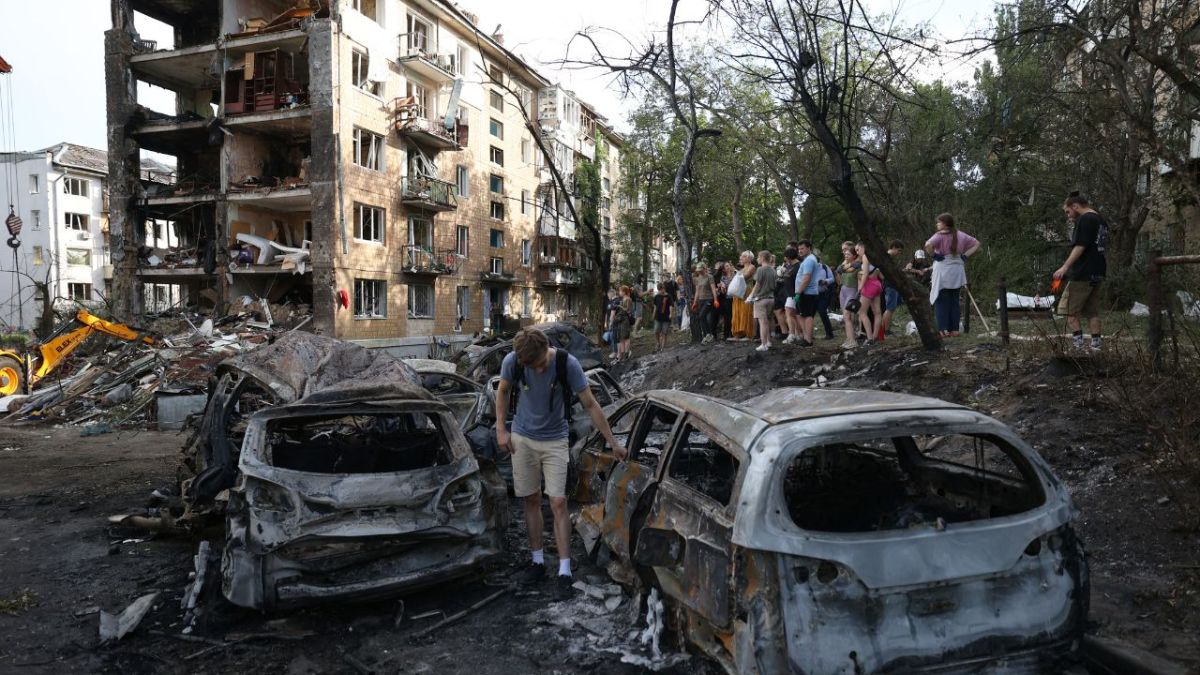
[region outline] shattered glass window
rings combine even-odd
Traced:
[[[739,462],[729,451],[702,431],[688,424],[681,433],[679,445],[673,454],[668,475],[722,505],[727,505],[732,496],[739,468]]]
[[[669,444],[672,432],[679,415],[674,411],[650,404],[647,409],[646,419],[643,435],[635,444],[636,447],[632,449],[634,460],[651,467],[656,467]]]
[[[823,445],[803,450],[789,461],[784,478],[784,496],[791,519],[801,529],[825,532],[864,532],[935,527],[1012,515],[1034,509],[1045,501],[1034,471],[1013,447],[996,438],[962,434],[887,437]]]
[[[266,445],[266,460],[277,468],[317,473],[379,473],[412,471],[448,464],[453,460],[453,454],[440,426],[441,420],[439,416],[418,412],[363,414],[290,417],[270,421],[267,428]]]

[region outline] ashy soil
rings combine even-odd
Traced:
[[[716,673],[715,669],[698,658],[672,652],[663,642],[664,655],[656,657],[651,642],[643,642],[639,599],[623,596],[601,570],[587,563],[581,550],[573,551],[578,577],[592,592],[556,603],[550,582],[531,588],[516,586],[509,577],[524,565],[528,547],[519,502],[513,501],[506,560],[485,576],[397,600],[367,605],[344,605],[267,615],[232,607],[220,597],[219,580],[212,577],[201,598],[202,615],[189,636],[180,637],[184,615],[180,603],[192,572],[196,542],[108,524],[109,515],[137,512],[147,504],[152,490],[172,484],[183,435],[154,432],[122,432],[81,439],[78,427],[0,427],[0,631],[0,673],[287,673],[458,673],[484,675],[524,672],[629,674],[651,667],[665,673]],[[160,592],[154,607],[134,632],[112,645],[101,645],[98,637],[99,609],[116,614],[140,596]],[[460,620],[421,636],[421,631],[505,588],[505,594]],[[547,531],[547,567],[557,569],[551,535]]]
[[[320,608],[267,616],[229,606],[211,582],[201,598],[202,616],[185,638],[180,601],[190,580],[196,541],[109,525],[108,516],[141,510],[154,489],[173,484],[182,435],[147,431],[81,438],[77,427],[0,427],[0,666],[0,672],[41,673],[354,673],[553,673],[717,672],[709,662],[670,651],[658,659],[643,635],[644,606],[613,591],[611,583],[576,550],[577,573],[593,593],[555,603],[548,586],[520,589],[509,579],[523,564],[527,546],[519,505],[514,500],[506,561],[480,578],[388,602]],[[688,345],[677,339],[664,353],[644,355],[614,369],[629,389],[675,388],[740,400],[779,386],[853,386],[928,395],[977,408],[1009,424],[1033,444],[1069,487],[1081,514],[1077,526],[1089,550],[1092,575],[1092,630],[1196,667],[1200,665],[1200,538],[1187,512],[1179,473],[1106,392],[1116,366],[1101,360],[1080,369],[1031,350],[1006,353],[996,346],[964,340],[935,355],[922,351],[911,340],[893,339],[878,347],[840,355],[833,340],[808,349],[777,346],[765,354],[754,353],[752,343]],[[118,643],[99,644],[98,611],[118,612],[141,595],[159,592],[155,605],[137,629]],[[504,588],[503,595],[455,622],[423,634],[423,630]],[[647,353],[650,343],[644,336],[636,342],[635,353]]]

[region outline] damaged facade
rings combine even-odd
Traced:
[[[312,305],[316,331],[336,338],[375,341],[375,347],[459,331],[469,334],[506,322],[571,318],[585,305],[580,290],[596,269],[557,200],[545,198],[550,175],[520,111],[544,122],[545,138],[568,177],[579,158],[594,159],[598,143],[607,150],[599,169],[610,192],[620,184],[619,138],[595,112],[539,74],[474,24],[474,17],[443,0],[205,0],[112,0],[114,28],[105,35],[117,311],[136,316],[147,305],[144,283],[170,284],[187,303],[211,306],[247,296]],[[152,191],[133,184],[142,149],[172,155],[178,161],[167,185]],[[176,109],[153,112],[135,100],[138,82],[168,88],[176,94]],[[174,45],[159,45],[140,39],[137,29],[140,14],[174,27]],[[614,192],[605,195],[603,219],[617,222]],[[137,223],[159,224],[148,239]]]
[[[733,673],[991,672],[1062,672],[1077,652],[1089,609],[1087,560],[1071,526],[1076,514],[1066,490],[1039,456],[1005,426],[972,410],[930,399],[881,392],[783,388],[739,404],[677,391],[654,391],[622,405],[609,417],[615,436],[629,448],[629,461],[617,462],[596,433],[574,450],[576,527],[590,553],[624,584],[659,589],[685,640]]]

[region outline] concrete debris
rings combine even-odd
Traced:
[[[128,606],[118,615],[100,611],[99,631],[100,641],[104,643],[120,640],[135,629],[150,610],[159,596],[158,591],[140,597]]]

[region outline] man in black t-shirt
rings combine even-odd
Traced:
[[[1071,241],[1071,249],[1067,259],[1062,266],[1054,272],[1054,278],[1066,280],[1058,305],[1057,313],[1066,317],[1068,328],[1073,332],[1073,346],[1078,349],[1085,347],[1081,319],[1087,318],[1091,341],[1090,345],[1093,350],[1101,348],[1101,286],[1106,274],[1105,252],[1108,235],[1108,224],[1104,218],[1090,207],[1088,200],[1077,192],[1073,192],[1064,203],[1064,212],[1074,225]]]

